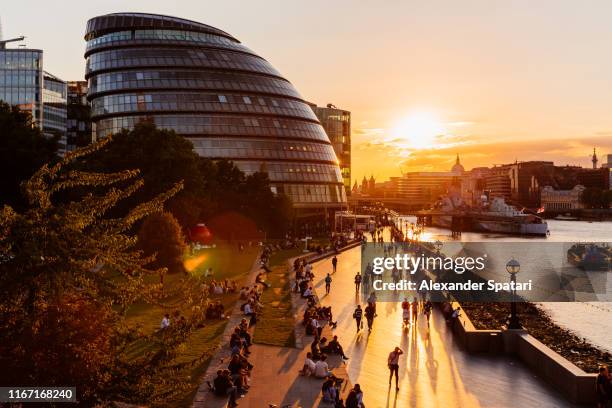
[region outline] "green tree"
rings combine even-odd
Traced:
[[[599,188],[590,187],[585,189],[582,193],[581,198],[582,203],[588,208],[594,209],[603,208],[608,208],[608,203],[606,203],[606,195],[605,191]]]
[[[138,234],[138,247],[141,248],[146,256],[154,256],[155,258],[149,266],[158,269],[166,267],[169,273],[174,273],[185,272],[183,265],[183,256],[187,246],[180,226],[175,217],[169,212],[151,214],[145,219],[140,228]]]
[[[130,169],[139,169],[144,183],[143,188],[133,194],[131,198],[120,204],[119,208],[124,211],[136,203],[150,199],[160,192],[168,189],[178,182],[184,183],[184,189],[177,196],[190,195],[201,195],[204,187],[199,170],[199,157],[193,150],[193,146],[190,141],[170,130],[157,129],[153,123],[147,122],[142,122],[137,124],[133,130],[123,130],[113,136],[113,143],[106,145],[86,159],[83,168],[92,171],[108,171],[115,172]]]
[[[39,128],[34,126],[30,114],[0,101],[0,175],[0,204],[6,204],[19,209],[26,205],[20,191],[20,183],[32,176],[36,170],[56,157],[57,143],[58,137],[48,138],[43,135]]]
[[[133,195],[144,184],[137,170],[102,173],[73,170],[74,160],[86,157],[109,144],[110,138],[72,153],[54,165],[44,165],[23,185],[27,206],[21,212],[5,205],[0,212],[0,368],[0,383],[7,386],[56,386],[69,384],[77,386],[79,405],[88,406],[113,401],[163,406],[189,387],[186,367],[190,362],[177,363],[177,353],[203,319],[202,312],[206,301],[190,276],[186,275],[173,288],[164,288],[153,279],[162,271],[147,267],[153,261],[136,248],[137,238],[131,234],[134,224],[161,210],[165,201],[181,190],[180,182],[150,200],[133,206],[121,217],[110,217],[109,213],[117,204]],[[185,311],[186,322],[174,325],[160,334],[146,334],[126,320],[126,312],[133,304],[142,302]],[[83,193],[77,200],[57,201],[58,193],[79,187]]]

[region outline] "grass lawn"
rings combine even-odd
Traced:
[[[288,347],[295,347],[295,341],[294,328],[295,322],[292,311],[290,288],[290,272],[287,267],[287,260],[292,257],[299,256],[302,252],[298,249],[283,250],[273,254],[270,260],[270,265],[272,272],[267,275],[267,281],[271,286],[265,290],[262,296],[263,312],[259,319],[255,328],[254,337],[253,341],[256,343]]]
[[[259,247],[248,247],[242,252],[238,252],[236,245],[222,244],[215,248],[201,250],[194,254],[186,254],[185,259],[186,269],[195,276],[200,277],[208,267],[213,267],[214,279],[236,279],[240,288],[247,273],[251,268],[259,251]],[[192,386],[189,392],[180,401],[168,402],[168,406],[182,407],[191,406],[195,393],[212,355],[216,349],[228,320],[207,321],[206,326],[194,333],[180,355],[179,361],[190,361],[204,354],[210,355],[191,369]],[[152,332],[158,329],[163,314],[172,312],[172,310],[166,310],[154,305],[140,303],[133,306],[128,312],[127,319],[130,324],[140,325],[145,332]],[[228,294],[220,296],[213,296],[211,300],[221,300],[227,310],[231,310],[238,298],[238,294]],[[164,285],[170,287],[180,280],[182,276],[174,275],[167,275],[164,280]],[[139,347],[140,352],[148,351],[148,345],[143,345]],[[172,299],[168,299],[171,303]]]

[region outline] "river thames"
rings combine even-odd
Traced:
[[[585,338],[594,345],[602,349],[612,352],[612,303],[608,302],[542,302],[541,305],[559,325],[572,331],[578,335]],[[549,237],[523,237],[489,233],[464,232],[459,239],[464,242],[480,242],[491,241],[514,242],[546,241],[559,242],[612,242],[612,222],[596,222],[547,220],[550,232]],[[423,235],[422,240],[437,240],[446,241],[455,240],[446,229],[427,227]],[[416,222],[415,217],[406,217],[401,221]]]

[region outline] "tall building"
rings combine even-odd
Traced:
[[[67,150],[71,151],[79,147],[86,146],[92,142],[92,134],[90,110],[91,110],[89,102],[87,100],[87,81],[68,81],[67,112]]]
[[[347,201],[342,176],[332,144],[313,111],[289,81],[267,62],[225,31],[194,21],[161,15],[135,13],[119,13],[96,17],[86,22],[86,76],[95,138],[104,137],[125,128],[130,129],[140,121],[149,120],[161,128],[170,129],[190,140],[198,154],[214,159],[230,159],[247,175],[264,169],[269,175],[273,191],[288,195],[296,207],[305,213],[341,207]]]
[[[311,106],[326,132],[333,146],[335,152],[338,159],[345,189],[348,195],[351,191],[351,112],[340,109],[331,104],[327,104],[326,108],[313,105]]]
[[[63,155],[67,150],[67,140],[66,136],[67,122],[67,84],[62,80],[45,71],[43,73],[43,87],[42,91],[43,107],[43,114],[42,131],[48,136],[59,135],[58,154]]]
[[[0,100],[30,113],[34,123],[48,136],[56,135],[60,137],[58,150],[60,154],[65,151],[66,137],[66,83],[60,79],[43,70],[43,51],[38,49],[18,48],[7,48],[6,44],[15,40],[22,41],[23,37],[12,40],[0,41]]]

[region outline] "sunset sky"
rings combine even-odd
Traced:
[[[372,174],[380,181],[403,171],[448,170],[458,152],[466,168],[525,160],[553,160],[557,163],[589,166],[593,147],[597,147],[601,159],[612,150],[612,1],[571,1],[422,1],[392,0],[378,1],[232,1],[178,0],[174,2],[153,0],[107,1],[3,1],[0,8],[4,38],[26,35],[28,47],[44,49],[45,69],[66,80],[84,79],[83,38],[86,19],[100,14],[128,11],[168,14],[203,22],[227,31],[270,62],[298,88],[304,98],[320,105],[330,102],[353,113],[353,179]]]

